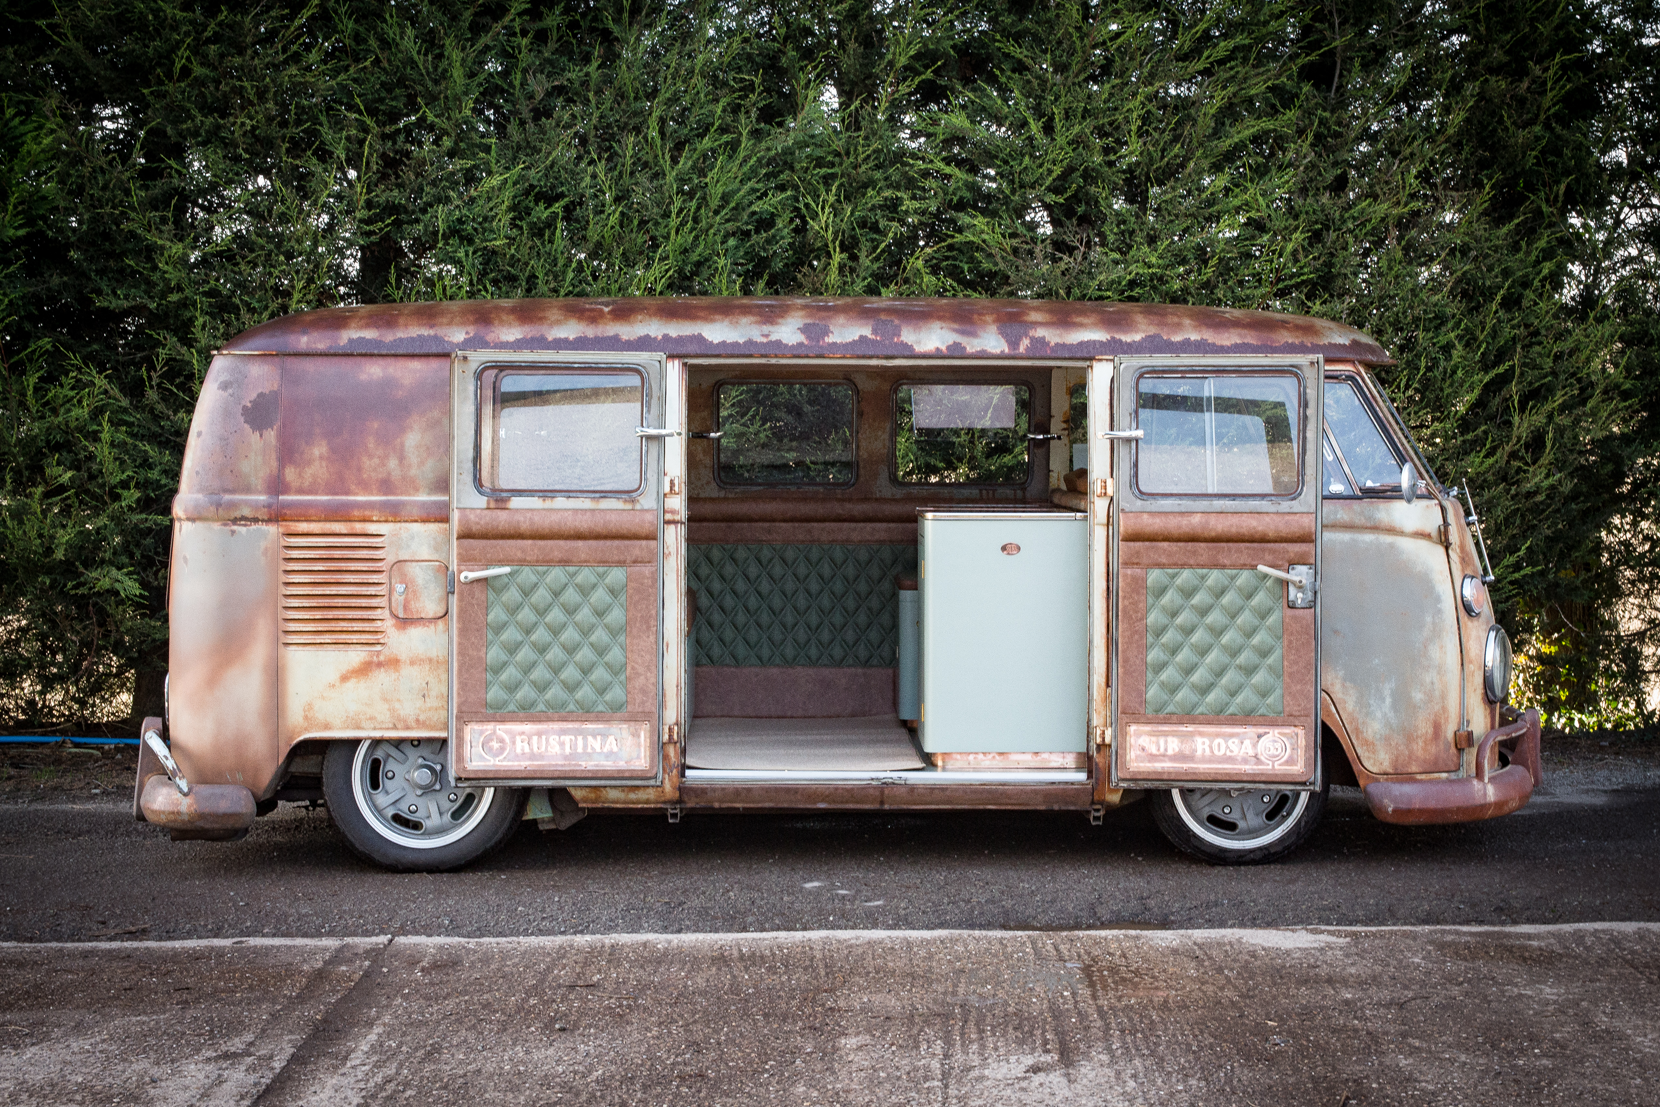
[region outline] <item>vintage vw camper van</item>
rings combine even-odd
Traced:
[[[321,800],[355,851],[391,869],[449,869],[481,856],[528,818],[560,828],[594,807],[683,811],[1049,809],[1092,817],[1142,796],[1175,846],[1212,862],[1256,862],[1282,855],[1310,835],[1332,783],[1358,784],[1377,818],[1401,824],[1478,820],[1519,809],[1540,780],[1538,716],[1506,707],[1511,653],[1486,597],[1490,574],[1468,492],[1439,483],[1368,371],[1390,358],[1364,333],[1332,322],[1265,313],[1151,305],[1003,301],[689,298],[400,304],[312,311],[258,326],[215,352],[193,420],[173,512],[168,713],[146,723],[134,815],[184,838],[234,838],[283,800]]]

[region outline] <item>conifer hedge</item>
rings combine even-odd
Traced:
[[[1524,654],[1522,695],[1565,726],[1633,722],[1646,713],[1660,575],[1656,155],[1660,151],[1656,0],[1177,2],[751,2],[559,3],[319,0],[312,4],[65,0],[7,5],[0,55],[0,727],[74,728],[152,709],[164,656],[168,512],[189,417],[211,348],[252,324],[311,307],[368,301],[529,296],[759,294],[1006,296],[1179,302],[1317,314],[1361,326],[1399,358],[1382,378],[1443,480],[1474,486],[1497,566],[1499,610]]]

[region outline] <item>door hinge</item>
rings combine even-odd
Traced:
[[[455,571],[452,569],[448,571],[447,593],[453,595],[455,591],[456,582]]]
[[[667,481],[666,495],[673,496],[679,495],[680,489],[679,478],[670,476]]]
[[[1111,743],[1111,727],[1104,725],[1100,725],[1094,728],[1095,732],[1095,743],[1097,747],[1103,748],[1110,747]]]
[[[666,729],[665,738],[665,744],[671,746],[679,746],[679,724],[669,724]]]
[[[1472,748],[1475,744],[1473,730],[1467,729],[1461,729],[1454,732],[1454,743],[1455,749],[1462,750]]]
[[[1108,477],[1097,478],[1096,485],[1096,496],[1099,498],[1110,498],[1113,493],[1112,479]]]

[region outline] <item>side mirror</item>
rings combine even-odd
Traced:
[[[1413,464],[1409,461],[1402,466],[1400,479],[1402,499],[1408,504],[1414,503],[1417,495],[1418,476]]]

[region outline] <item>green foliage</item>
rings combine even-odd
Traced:
[[[1227,6],[1184,0],[998,0],[985,4],[833,0],[581,0],[538,7],[512,2],[317,0],[310,4],[67,0],[7,7],[0,47],[0,428],[0,724],[74,725],[115,712],[124,680],[161,665],[168,502],[193,398],[211,348],[256,322],[311,307],[391,299],[652,294],[984,295],[1163,301],[1313,313],[1361,325],[1398,357],[1383,379],[1442,478],[1473,485],[1500,575],[1494,595],[1520,646],[1525,695],[1561,719],[1639,717],[1657,643],[1660,338],[1656,172],[1660,22],[1655,0],[1499,0],[1456,5],[1348,0]]]
[[[7,599],[0,611],[0,718],[49,724],[86,723],[89,705],[117,704],[130,693],[135,665],[165,666],[165,623],[156,617],[165,595],[168,548],[167,506],[176,477],[190,397],[148,389],[135,399],[120,394],[107,374],[71,355],[35,358],[26,372],[8,376],[3,394],[4,482],[0,487],[0,593]]]

